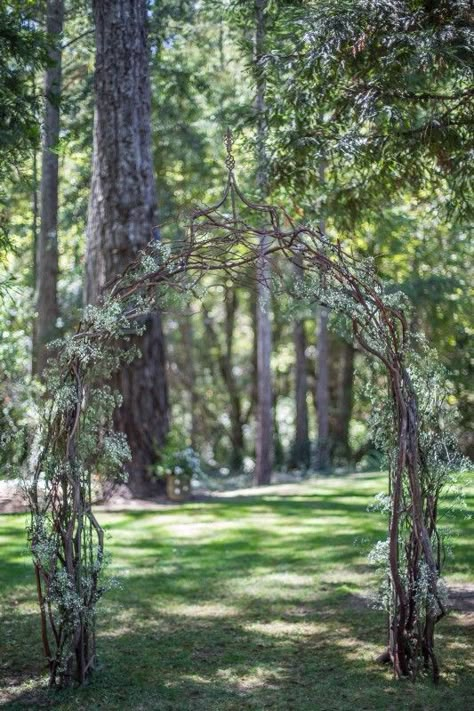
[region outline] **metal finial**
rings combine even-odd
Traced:
[[[225,137],[224,142],[226,149],[227,155],[225,160],[225,164],[229,172],[232,172],[235,166],[235,159],[232,152],[233,140],[233,135],[229,127],[226,132],[226,136]]]

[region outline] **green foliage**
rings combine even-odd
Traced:
[[[258,69],[267,78],[268,157],[272,167],[274,193],[293,215],[315,218],[320,208],[325,212],[328,232],[344,240],[348,248],[374,258],[385,279],[397,283],[413,305],[413,328],[425,331],[449,371],[452,404],[459,406],[458,434],[469,452],[472,413],[467,384],[472,377],[470,285],[468,266],[472,258],[468,227],[445,220],[452,194],[430,177],[417,153],[432,139],[430,131],[420,144],[406,148],[406,161],[414,175],[419,168],[423,187],[396,177],[405,163],[392,165],[389,153],[371,153],[362,146],[349,155],[339,150],[338,136],[345,126],[359,125],[355,108],[349,125],[346,120],[353,96],[342,91],[352,76],[362,94],[365,73],[379,77],[385,101],[392,82],[399,90],[422,48],[409,45],[406,67],[401,44],[409,41],[411,34],[389,30],[406,3],[396,3],[391,16],[387,3],[334,3],[268,2],[266,13],[268,57]],[[239,179],[253,191],[254,160],[250,149],[254,132],[253,81],[254,4],[245,2],[217,4],[159,1],[150,8],[150,39],[152,58],[154,163],[159,196],[158,221],[163,238],[180,239],[176,209],[193,201],[210,203],[220,191],[224,177],[222,135],[226,126],[238,127],[236,153]],[[67,333],[80,315],[92,139],[94,37],[92,31],[89,3],[75,2],[68,9],[63,41],[64,71],[59,152],[61,163],[59,230],[61,325]],[[214,323],[217,340],[211,338],[195,302],[190,301],[194,334],[192,346],[196,386],[194,407],[199,425],[196,446],[209,463],[228,465],[233,458],[230,421],[231,399],[220,374],[219,357],[225,342],[226,314],[219,290],[212,288],[206,295],[206,309]],[[17,293],[18,308],[31,315],[33,233],[31,161],[23,158],[17,162],[25,179],[5,187],[4,221],[17,251],[9,256],[7,274],[14,272],[20,285],[29,287]],[[239,290],[232,365],[241,398],[246,439],[245,456],[253,457],[254,397],[252,326],[254,303],[246,288]],[[275,346],[273,356],[276,415],[286,451],[292,439],[290,403],[293,397],[291,330],[277,296],[273,300]],[[165,320],[171,366],[173,414],[190,430],[189,395],[184,371],[188,359],[179,321],[170,302]],[[346,47],[343,62],[338,62],[337,33],[330,33],[331,23],[339,22],[339,33],[350,47],[352,16],[354,37],[376,13],[378,18],[363,50],[355,58]],[[451,90],[453,72],[468,72],[468,65],[455,66],[459,44],[455,44],[449,66],[439,63],[414,79],[421,84],[446,82]],[[10,3],[12,17],[28,16],[25,32],[40,33],[39,10],[36,3]],[[308,333],[308,384],[313,389],[315,372],[313,311],[305,308]],[[29,409],[20,389],[13,383],[8,386],[12,414]],[[362,433],[368,413],[366,400],[357,397],[353,427]],[[383,127],[382,94],[373,97],[369,124]],[[440,53],[447,51],[448,15],[444,10],[439,19]],[[317,161],[322,145],[327,147],[325,185],[321,185]],[[377,49],[385,38],[393,62],[384,67]],[[41,97],[41,66],[31,76],[31,90]],[[25,348],[30,348],[31,316],[25,320]],[[347,114],[326,122],[342,101]],[[314,437],[315,413],[310,408],[310,435]],[[447,179],[434,160],[428,167]],[[421,118],[433,102],[422,102]],[[387,129],[391,152],[396,142]],[[454,34],[465,31],[454,21]],[[410,114],[413,101],[401,108]],[[26,351],[18,361],[27,365]],[[0,288],[7,277],[0,274]],[[328,32],[325,49],[320,46]]]
[[[4,205],[7,190],[11,188],[11,180],[22,172],[25,159],[38,144],[40,135],[40,125],[39,118],[40,100],[35,84],[35,76],[48,62],[48,40],[38,22],[36,2],[3,2],[0,7],[0,151],[2,156],[0,162],[0,257],[8,245],[7,218]]]
[[[472,104],[472,61],[474,46],[470,3],[463,0],[436,3],[378,0],[374,2],[325,0],[321,2],[297,3],[281,2],[272,47],[266,59],[268,73],[270,123],[274,126],[275,174],[279,181],[291,184],[303,194],[309,184],[318,183],[318,162],[326,162],[330,165],[331,197],[331,214],[338,208],[353,214],[381,205],[388,195],[396,196],[408,189],[418,195],[426,188],[443,193],[443,209],[456,218],[467,217],[472,205],[472,163],[473,137]]]
[[[36,422],[36,405],[35,400],[38,393],[38,388],[29,375],[30,365],[30,343],[28,334],[31,316],[26,303],[21,301],[22,291],[11,281],[9,287],[5,285],[4,292],[0,297],[0,466],[1,478],[20,476],[27,459],[30,442],[29,434]]]
[[[220,189],[223,161],[223,136],[228,126],[235,126],[249,101],[248,90],[231,30],[226,20],[226,10],[207,0],[201,4],[187,1],[177,4],[168,0],[154,3],[150,23],[150,40],[152,47],[152,64],[151,71],[154,123],[156,130],[153,134],[154,150],[154,164],[159,196],[159,212],[158,219],[163,235],[178,238],[173,222],[177,211],[194,202],[205,203],[214,200]]]
[[[0,144],[2,151],[2,162],[0,166],[0,179],[5,178],[6,172],[14,167],[18,167],[20,157],[38,143],[39,137],[38,102],[34,82],[35,73],[44,67],[47,61],[47,39],[37,20],[35,2],[7,2],[0,6]]]

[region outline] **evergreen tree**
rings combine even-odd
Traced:
[[[147,34],[147,4],[145,0],[95,0],[94,7],[96,34],[96,94],[92,185],[89,209],[87,255],[86,296],[87,302],[97,302],[104,285],[119,274],[151,239],[157,219],[156,206],[156,192],[152,164],[150,79]],[[131,364],[122,368],[114,380],[124,400],[116,415],[116,427],[127,436],[133,457],[129,469],[129,485],[134,495],[147,496],[154,490],[150,469],[155,460],[157,449],[163,443],[167,433],[169,420],[165,346],[160,315],[155,313],[147,318],[145,335],[131,338],[140,349],[141,356]]]

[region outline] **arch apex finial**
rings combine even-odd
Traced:
[[[226,131],[224,142],[226,149],[226,154],[225,164],[229,172],[232,172],[235,166],[235,159],[232,152],[233,143],[234,143],[232,132],[229,126]]]

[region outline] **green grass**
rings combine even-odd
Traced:
[[[365,556],[372,543],[384,535],[384,519],[378,514],[366,512],[373,494],[384,488],[384,476],[371,474],[339,478],[324,478],[303,484],[268,488],[258,495],[225,498],[150,511],[98,514],[109,533],[108,545],[113,557],[111,571],[121,584],[102,601],[99,622],[100,670],[85,689],[62,692],[46,691],[32,572],[24,541],[24,515],[4,515],[0,519],[2,614],[0,653],[1,702],[5,708],[116,709],[179,711],[284,711],[441,709],[448,710],[474,708],[473,655],[468,634],[473,615],[453,613],[439,624],[437,638],[443,676],[437,689],[428,678],[413,683],[394,681],[389,670],[372,662],[384,643],[384,615],[364,606],[364,598],[374,581]],[[470,522],[461,511],[447,523],[454,528],[453,554],[447,569],[449,581],[468,582],[473,556]]]

